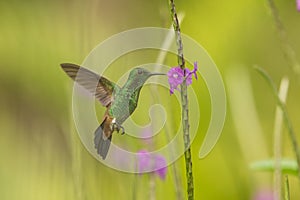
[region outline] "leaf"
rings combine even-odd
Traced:
[[[250,169],[257,171],[267,171],[274,172],[275,168],[275,161],[270,159],[271,160],[265,160],[253,162],[250,166]],[[283,173],[297,176],[298,174],[298,168],[297,163],[295,160],[287,159],[282,159],[280,162],[281,169]]]

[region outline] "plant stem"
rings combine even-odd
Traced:
[[[290,197],[289,184],[288,176],[286,174],[285,178],[284,187],[285,192],[284,196],[285,198],[283,199],[287,200],[290,200]]]
[[[283,115],[282,111],[278,105],[276,108],[275,120],[274,127],[274,151],[273,149],[274,155],[274,196],[275,200],[280,200],[281,198],[281,179],[282,175],[281,170],[282,172],[281,165],[281,160],[282,132]],[[284,103],[286,102],[287,92],[288,94],[289,81],[287,77],[283,77],[285,78],[282,78],[279,90],[278,95],[282,102]]]
[[[294,50],[289,43],[287,37],[286,31],[282,22],[279,15],[278,10],[273,0],[266,0],[268,1],[268,5],[271,11],[272,16],[273,16],[276,28],[278,32],[279,37],[281,44],[283,53],[287,61],[291,68],[298,77],[300,77],[300,66],[296,58],[295,52]]]
[[[134,175],[132,183],[132,200],[137,200],[137,196],[138,186],[139,186],[138,182],[139,176],[138,178],[139,174],[137,173],[132,174]],[[138,172],[137,160],[135,160],[136,165],[135,166],[135,171]]]
[[[176,199],[179,200],[183,200],[182,178],[180,176],[177,164],[175,162],[169,167],[171,167],[174,175],[174,182],[176,195]],[[171,29],[169,32],[166,36],[162,45],[162,49],[169,49],[175,36],[174,32]],[[167,53],[167,51],[165,51],[161,50],[157,58],[155,63],[158,63],[155,67],[154,71],[158,72],[160,70],[160,66],[159,63],[164,63]],[[156,84],[151,87],[153,102],[156,98],[157,102],[162,102],[161,97],[160,95],[157,95],[157,92],[158,88]],[[170,132],[170,128],[167,123],[164,128],[166,138],[167,142],[170,142],[172,138],[171,137]],[[172,160],[173,160],[175,153],[174,154],[175,151],[174,146],[173,148],[169,148],[169,152],[171,159]],[[184,13],[178,13],[179,21],[180,25],[184,17]],[[170,29],[172,28],[173,24],[170,28]],[[155,77],[153,79],[157,78],[159,77]]]
[[[148,192],[150,192],[149,196],[149,200],[155,200],[156,198],[156,189],[155,178],[154,174],[155,175],[154,173],[149,173],[149,180],[150,178],[149,183],[150,189],[149,187],[150,191]]]
[[[188,105],[188,101],[187,90],[186,80],[185,79],[181,85],[181,94],[182,114],[182,118],[183,132],[184,142],[185,152],[184,154],[185,156],[186,167],[187,185],[188,200],[193,200],[194,198],[193,174],[192,171],[192,160],[190,144],[189,125]],[[183,54],[183,45],[181,37],[180,28],[176,12],[174,0],[170,0],[169,3],[170,3],[171,15],[173,23],[173,27],[175,32],[177,45],[178,49],[178,63],[181,68],[185,71],[185,62]]]
[[[183,54],[183,45],[181,37],[180,27],[179,22],[176,11],[174,0],[170,0],[171,14],[172,19],[173,23],[173,27],[175,32],[177,45],[178,47],[178,63],[180,67],[184,70],[185,68],[185,60]]]
[[[291,142],[292,142],[293,148],[298,166],[298,177],[300,181],[300,169],[299,171],[300,165],[300,154],[299,147],[297,141],[296,135],[294,131],[292,123],[289,117],[285,103],[282,101],[278,95],[276,86],[271,77],[267,74],[268,73],[261,68],[257,67],[255,69],[258,71],[269,84],[276,99],[277,103],[277,104],[281,109],[283,114],[283,118],[285,123],[287,127]]]

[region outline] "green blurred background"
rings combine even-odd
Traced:
[[[0,1],[0,129],[0,199],[7,200],[22,199],[26,200],[87,199],[132,199],[135,192],[137,199],[149,199],[151,177],[147,175],[136,177],[132,174],[122,173],[109,168],[100,163],[87,152],[79,140],[72,117],[72,82],[59,67],[59,63],[66,62],[81,63],[88,53],[97,45],[112,35],[131,28],[152,26],[167,28],[171,26],[168,2],[159,0],[145,1],[138,0],[84,1],[39,1],[35,0],[25,1]],[[190,1],[176,1],[177,11],[185,14],[181,28],[182,32],[193,38],[207,50],[218,66],[226,86],[228,101],[228,111],[224,130],[218,143],[210,155],[201,161],[197,156],[208,125],[210,116],[210,107],[209,95],[202,80],[193,83],[193,87],[197,92],[202,114],[198,134],[192,145],[195,194],[195,199],[229,199],[236,200],[253,199],[257,193],[270,193],[273,186],[273,177],[271,173],[250,171],[249,166],[251,162],[273,157],[273,132],[276,103],[267,84],[253,69],[254,64],[266,69],[278,86],[283,76],[288,76],[290,85],[286,104],[297,134],[300,130],[299,119],[299,81],[290,68],[281,50],[280,41],[266,1],[224,1],[192,0]],[[296,53],[296,57],[300,57],[300,13],[296,11],[295,1],[275,0],[280,15],[286,29],[289,41]],[[169,166],[166,180],[154,179],[156,199],[176,199],[173,171]],[[149,52],[149,55],[138,54],[118,62],[118,74],[110,73],[108,77],[116,79],[123,74],[121,65],[134,66],[133,58],[146,63],[153,60],[151,56],[158,52]],[[283,157],[295,158],[285,128],[283,134]],[[290,180],[292,199],[300,199],[299,181],[291,175]],[[175,164],[178,167],[185,193],[185,178],[184,159],[180,158]],[[178,61],[174,58],[166,60],[166,64],[173,65]],[[142,98],[150,92],[146,90],[141,93]],[[135,117],[139,118],[144,113],[138,112]],[[174,102],[175,111],[179,106]]]

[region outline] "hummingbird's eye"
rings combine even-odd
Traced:
[[[142,69],[138,69],[138,74],[142,74],[143,72],[143,70]]]

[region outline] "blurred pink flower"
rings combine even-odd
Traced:
[[[300,11],[300,0],[296,0],[297,2],[296,1],[297,5],[297,10]]]
[[[146,171],[152,171],[160,177],[160,179],[165,180],[167,171],[166,161],[164,157],[160,155],[156,154],[158,155],[151,156],[151,155],[148,151],[144,150],[140,150],[138,153],[138,169],[139,173],[142,173]]]
[[[150,163],[151,159],[150,153],[149,153],[145,150],[140,150],[138,153],[137,158],[138,156],[138,169],[139,173],[142,173],[144,171],[148,171],[150,170],[151,162]]]
[[[273,192],[270,190],[262,190],[258,192],[253,199],[254,200],[273,200],[275,199],[273,195]]]
[[[154,172],[163,180],[165,180],[167,171],[167,169],[166,165],[167,165],[166,161],[164,157],[160,155],[156,155],[155,162],[155,168],[158,169]]]

